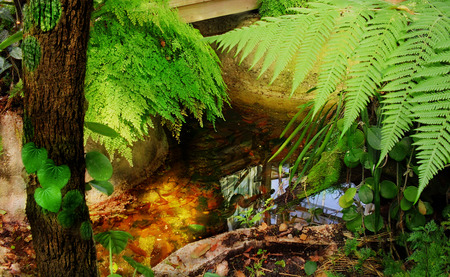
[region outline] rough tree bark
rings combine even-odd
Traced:
[[[24,24],[32,24],[25,32],[23,44],[31,36],[37,39],[40,50],[36,51],[34,47],[24,47],[24,109],[24,129],[26,142],[32,141],[39,147],[47,149],[50,158],[58,165],[67,164],[71,171],[71,178],[62,191],[63,196],[69,190],[78,189],[84,196],[85,190],[85,168],[83,138],[84,112],[85,103],[84,92],[84,85],[86,58],[86,52],[89,30],[89,22],[92,5],[92,0],[29,0]],[[72,228],[62,228],[58,222],[55,213],[45,213],[35,202],[33,194],[38,185],[37,177],[33,173],[28,180],[26,213],[31,227],[38,268],[37,276],[98,276],[94,239],[84,240],[80,237],[79,229],[82,221],[89,220],[87,207]]]

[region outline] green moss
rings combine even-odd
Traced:
[[[304,7],[308,0],[262,0],[261,3],[261,7],[260,5],[259,11],[262,17],[274,17],[282,15],[289,14],[288,9],[294,7]]]
[[[310,195],[320,191],[324,190],[337,183],[339,179],[342,165],[342,158],[343,152],[339,145],[336,145],[335,148],[330,151],[322,153],[321,157],[317,164],[313,166],[309,172],[307,180],[307,189],[306,194]]]
[[[40,61],[41,52],[41,48],[40,47],[39,42],[35,37],[31,36],[27,36],[23,41],[22,43],[23,59],[24,66],[30,71],[34,71],[37,67]]]
[[[28,4],[25,4],[23,8],[23,28],[24,32],[28,32],[31,28],[33,25],[33,19],[30,15],[30,11]]]
[[[61,5],[59,0],[31,0],[29,8],[30,8],[29,12],[32,16],[32,18],[37,27],[39,27],[42,31],[46,32],[52,30],[57,24],[61,16]]]

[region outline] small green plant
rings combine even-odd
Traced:
[[[413,251],[412,255],[408,257],[408,261],[413,261],[415,265],[408,273],[412,276],[423,276],[428,277],[441,276],[446,277],[450,271],[450,241],[445,232],[443,227],[439,227],[434,221],[431,221],[423,227],[417,227],[416,231],[412,232],[407,241],[409,242]]]
[[[267,259],[267,250],[259,249],[258,248],[257,255],[260,256],[251,266],[246,266],[246,268],[250,273],[250,277],[255,277],[264,276],[265,274],[263,270],[262,269],[263,262]]]
[[[269,205],[272,201],[274,199],[270,198],[266,200],[265,205],[266,209],[265,207],[262,211],[257,212],[253,207],[251,207],[243,211],[242,215],[237,215],[233,217],[242,225],[248,227],[253,227],[258,224],[261,220],[264,213],[272,209],[274,205]]]
[[[113,254],[120,254],[125,248],[127,244],[129,239],[133,239],[133,236],[127,232],[121,231],[116,231],[110,230],[100,233],[96,234],[94,237],[95,241],[101,244],[104,248],[108,250],[109,254],[109,263],[110,275],[107,277],[121,277],[121,275],[115,273],[113,261]],[[153,277],[154,275],[153,271],[150,268],[139,263],[130,257],[126,256],[122,256],[124,260],[128,262],[135,270],[132,277],[134,277],[138,271],[146,277]]]
[[[305,264],[304,268],[305,272],[308,275],[306,276],[310,276],[314,274],[317,269],[317,263],[312,261],[307,261]]]
[[[298,7],[304,7],[305,5],[308,1],[306,0],[261,0],[261,5],[259,9],[259,13],[260,13],[262,17],[274,17],[282,15],[289,14],[289,8]]]

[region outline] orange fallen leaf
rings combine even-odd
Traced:
[[[208,243],[203,243],[205,244],[201,244],[195,248],[191,254],[191,258],[195,258],[193,259],[199,258],[205,254],[211,247],[212,246]]]
[[[246,277],[244,273],[243,272],[238,270],[238,271],[235,272],[235,277]]]
[[[300,236],[300,240],[306,240],[307,239],[307,235],[305,234],[301,234]]]
[[[261,222],[263,223],[258,227],[258,231],[265,231],[268,227],[268,226],[265,222]]]
[[[213,245],[212,245],[210,249],[211,252],[215,250],[218,246],[218,243],[217,243]]]
[[[318,262],[321,258],[320,256],[310,256],[309,259],[314,262]]]
[[[139,255],[147,257],[147,253],[141,248],[139,246],[138,247],[136,243],[132,242],[133,243],[129,243],[128,246],[133,252]]]

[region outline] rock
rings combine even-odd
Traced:
[[[282,232],[286,231],[288,229],[288,225],[285,223],[281,223],[279,227],[279,231]]]
[[[228,264],[229,263],[225,260],[216,266],[216,274],[220,275],[221,276],[228,276],[229,269]]]

